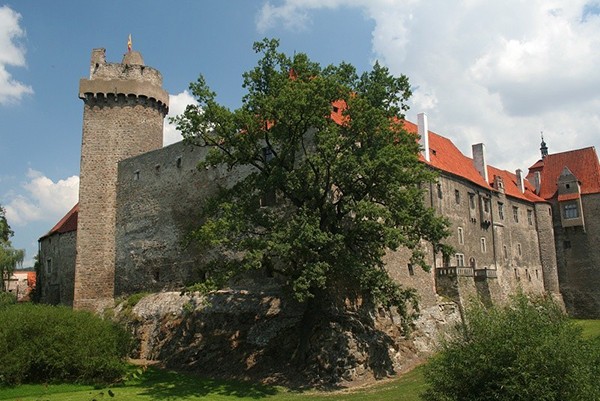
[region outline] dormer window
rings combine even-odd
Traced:
[[[579,214],[578,207],[576,203],[568,203],[570,204],[565,204],[563,208],[564,212],[564,218],[567,219],[571,219],[578,218]]]

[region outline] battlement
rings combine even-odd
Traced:
[[[105,49],[101,48],[92,51],[89,79],[81,78],[79,88],[79,98],[86,102],[91,101],[97,104],[105,104],[109,98],[114,101],[123,100],[141,102],[156,103],[157,107],[162,110],[165,116],[168,111],[169,97],[167,92],[162,89],[162,76],[159,71],[151,67],[145,66],[141,53],[134,51],[126,53],[121,63],[106,63]]]

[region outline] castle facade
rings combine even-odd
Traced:
[[[161,87],[162,79],[157,71],[144,65],[140,53],[125,55],[122,63],[106,63],[103,48],[92,51],[90,78],[80,81],[80,97],[84,102],[84,115],[80,191],[79,203],[54,227],[40,239],[40,286],[42,302],[66,304],[85,309],[101,310],[113,304],[115,298],[142,291],[178,290],[203,278],[202,264],[204,255],[185,239],[194,226],[199,206],[221,186],[234,183],[244,171],[228,172],[218,168],[198,169],[197,165],[205,156],[207,150],[179,142],[161,149],[162,121],[168,109],[168,96]],[[417,289],[423,306],[434,306],[442,297],[462,302],[475,295],[485,302],[501,302],[519,290],[538,294],[549,292],[558,298],[564,286],[559,280],[561,250],[557,250],[555,234],[557,215],[553,202],[519,170],[513,173],[488,165],[483,144],[474,144],[472,157],[464,156],[450,140],[428,130],[426,116],[420,113],[417,125],[406,121],[405,128],[421,137],[423,148],[422,161],[440,173],[438,181],[428,186],[424,201],[451,222],[451,236],[445,241],[457,251],[451,258],[444,258],[425,243],[428,263],[434,267],[429,273],[410,265],[408,252],[401,250],[387,253],[386,265],[391,275],[403,285]]]

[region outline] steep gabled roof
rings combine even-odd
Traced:
[[[535,172],[539,171],[541,175],[541,181],[540,196],[545,199],[550,199],[556,196],[557,192],[557,180],[564,168],[566,167],[570,170],[580,183],[581,189],[581,194],[585,194],[600,193],[600,166],[597,154],[594,147],[585,148],[548,155],[534,164],[529,169],[529,177],[533,176]]]
[[[442,171],[462,178],[488,190],[495,190],[492,185],[494,181],[495,175],[501,177],[504,183],[505,194],[512,197],[532,202],[543,202],[544,199],[536,195],[534,187],[525,179],[525,194],[519,190],[516,174],[488,165],[488,177],[491,182],[486,182],[476,169],[472,159],[466,156],[453,144],[451,140],[433,132],[429,131],[430,162],[428,164],[437,169]],[[417,125],[409,121],[405,121],[405,127],[408,132],[416,135],[418,131]],[[421,157],[421,160],[426,163],[425,159]]]
[[[40,240],[49,236],[56,233],[60,234],[75,231],[77,230],[77,225],[79,204],[77,203],[49,232],[40,238]]]

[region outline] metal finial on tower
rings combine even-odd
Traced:
[[[543,131],[541,131],[541,145],[540,149],[542,157],[543,158],[547,156],[548,156],[548,148],[544,140],[543,133]]]
[[[131,52],[132,50],[132,41],[131,34],[129,34],[127,46],[128,46],[128,52]]]

